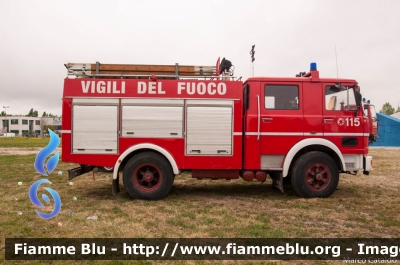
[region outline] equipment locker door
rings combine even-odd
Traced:
[[[72,115],[73,119],[72,126],[72,153],[77,154],[116,154],[118,151],[118,99],[73,99],[73,111]]]
[[[302,82],[262,82],[260,89],[260,109],[259,126],[260,130],[259,134],[261,145],[261,169],[266,169],[277,170],[281,169],[284,157],[292,146],[304,138],[302,102]]]
[[[231,100],[187,100],[186,125],[186,155],[232,155],[232,129],[233,101]]]

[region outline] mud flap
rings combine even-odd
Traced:
[[[93,180],[94,182],[95,180],[95,174],[100,170],[96,167],[92,170]]]
[[[273,181],[272,186],[274,189],[278,189],[279,190],[283,193],[284,193],[283,186],[283,176],[281,172],[273,174],[270,175]]]
[[[116,179],[113,179],[112,183],[112,187],[113,195],[115,196],[120,192],[119,181],[119,172]]]

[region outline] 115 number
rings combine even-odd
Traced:
[[[345,119],[346,125],[347,126],[356,126],[356,127],[360,125],[360,118],[347,118]]]

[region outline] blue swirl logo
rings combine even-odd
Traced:
[[[54,156],[53,156],[48,159],[46,164],[47,172],[44,167],[45,162],[46,158],[50,156],[50,154],[56,150],[60,143],[60,139],[52,130],[48,129],[50,136],[50,140],[49,144],[45,147],[37,154],[34,164],[34,166],[37,172],[44,176],[47,176],[54,170],[58,163],[59,159],[59,152],[57,151]],[[45,213],[35,210],[38,215],[42,218],[47,220],[57,216],[61,209],[61,200],[59,194],[54,190],[50,188],[44,187],[44,189],[48,191],[52,197],[54,202],[54,210],[50,213]],[[41,179],[32,184],[29,190],[29,196],[32,203],[37,206],[41,208],[45,207],[39,199],[37,194],[39,186],[44,183],[53,184],[47,179]],[[49,198],[46,194],[42,194],[42,199],[47,203],[51,202]]]
[[[50,213],[44,213],[37,210],[35,210],[38,215],[42,218],[47,220],[52,218],[54,217],[60,212],[61,208],[61,200],[58,193],[52,189],[50,188],[44,187],[51,195],[54,201],[54,208],[52,212]],[[38,197],[37,193],[39,186],[43,183],[47,183],[51,184],[51,182],[47,179],[42,179],[37,181],[33,184],[32,185],[29,190],[29,196],[32,203],[37,206],[41,208],[45,207],[40,201]],[[49,197],[45,194],[42,194],[42,199],[47,203],[51,202],[50,201]]]
[[[46,165],[48,173],[45,171],[44,166],[45,160],[52,152],[56,150],[60,143],[60,140],[58,136],[52,130],[48,129],[50,136],[50,140],[49,144],[40,151],[39,152],[36,157],[34,164],[36,171],[44,176],[47,176],[54,170],[58,163],[59,159],[59,152],[57,151],[54,156],[50,157],[48,160]]]

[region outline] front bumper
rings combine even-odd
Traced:
[[[363,159],[363,165],[364,171],[363,173],[367,175],[369,174],[369,171],[373,170],[372,166],[372,162],[373,158],[372,156],[365,156]]]

